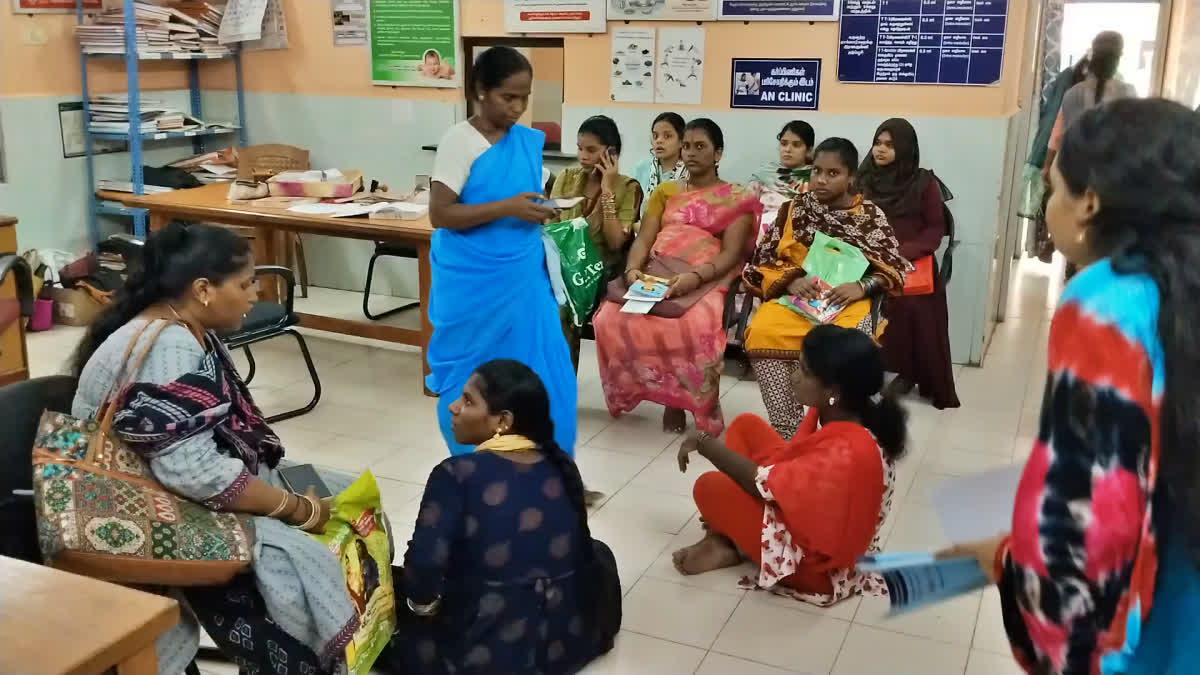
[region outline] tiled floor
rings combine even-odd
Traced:
[[[898,618],[886,617],[886,602],[875,598],[854,599],[827,610],[768,595],[739,591],[734,583],[750,566],[685,579],[674,572],[669,557],[674,548],[697,540],[701,531],[690,495],[691,480],[706,466],[694,466],[687,476],[679,475],[673,457],[679,438],[660,433],[659,408],[647,405],[613,422],[604,408],[592,345],[586,342],[580,370],[579,462],[588,485],[610,496],[592,515],[592,532],[615,550],[626,592],[624,628],[614,651],[587,669],[588,673],[747,675],[776,673],[941,674],[994,675],[1019,672],[1008,653],[994,588]],[[1050,307],[1059,290],[1059,268],[1026,262],[1013,289],[1008,321],[998,326],[984,368],[956,369],[962,408],[944,413],[911,401],[911,451],[901,462],[886,546],[888,550],[929,550],[946,544],[928,495],[940,480],[1024,460],[1034,432],[1042,388]],[[386,507],[398,529],[396,541],[407,540],[428,470],[445,455],[434,415],[434,400],[421,395],[419,353],[317,337],[309,339],[326,392],[315,412],[277,425],[291,459],[352,471],[371,469],[380,480]],[[268,413],[300,405],[311,393],[293,342],[282,339],[255,349],[259,370],[252,389]],[[79,336],[79,330],[61,329],[30,336],[29,347],[35,376],[57,372]],[[727,379],[721,384],[727,420],[743,412],[764,413],[755,383]],[[322,293],[320,300],[354,308],[360,300],[352,294]]]

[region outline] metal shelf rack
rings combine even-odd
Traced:
[[[126,207],[118,203],[97,198],[93,146],[93,140],[119,140],[127,142],[130,165],[130,180],[135,194],[144,194],[143,151],[145,143],[166,139],[191,138],[194,153],[205,152],[205,140],[211,136],[237,134],[240,146],[248,145],[247,137],[241,53],[237,48],[230,56],[214,57],[201,54],[177,54],[141,53],[137,52],[135,7],[133,0],[123,0],[125,54],[87,54],[80,48],[80,58],[89,222],[89,235],[93,246],[100,240],[98,218],[100,214],[133,217],[133,235],[144,238],[147,227],[147,214],[145,209]],[[237,128],[204,129],[200,130],[139,133],[141,93],[139,75],[139,62],[145,60],[186,60],[189,74],[190,114],[203,120],[199,76],[199,61],[232,59],[235,65],[236,85]],[[90,119],[88,67],[89,60],[107,60],[123,59],[125,64],[130,129],[126,132],[92,132],[89,128]],[[76,0],[76,23],[83,23],[84,16],[82,0]]]

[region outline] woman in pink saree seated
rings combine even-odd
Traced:
[[[728,282],[746,260],[761,204],[740,185],[723,182],[716,173],[723,150],[723,134],[714,121],[696,118],[685,127],[682,154],[689,178],[660,184],[649,197],[641,228],[629,254],[625,270],[625,282],[629,286],[652,275],[668,279],[667,298],[648,314],[622,313],[622,302],[605,302],[593,320],[601,379],[609,412],[615,417],[632,410],[645,400],[666,406],[663,421],[666,432],[682,432],[686,426],[685,410],[692,412],[698,430],[715,435],[722,433],[725,424],[719,404],[719,383],[724,364],[725,334],[721,319]]]

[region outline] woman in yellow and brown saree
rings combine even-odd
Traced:
[[[784,305],[771,301],[791,295],[804,300],[826,300],[845,308],[830,322],[839,326],[859,329],[876,338],[883,333],[884,322],[877,322],[872,312],[872,298],[901,293],[910,263],[900,255],[898,241],[882,210],[852,190],[859,157],[853,144],[844,138],[829,138],[816,147],[810,191],[797,197],[780,211],[776,226],[758,247],[742,275],[748,287],[764,300],[746,329],[745,349],[756,373],[770,422],[785,439],[792,437],[803,418],[803,407],[794,400],[790,378],[800,363],[801,347],[806,334],[817,324]],[[815,277],[806,275],[802,265],[818,231],[858,248],[871,263],[861,279],[822,291]]]

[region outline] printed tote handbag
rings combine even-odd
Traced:
[[[254,533],[248,517],[214,511],[172,494],[154,479],[145,460],[110,433],[113,418],[129,381],[121,382],[123,373],[134,379],[156,339],[171,322],[149,322],[131,341],[113,385],[97,413],[98,420],[80,420],[66,414],[46,410],[41,418],[33,450],[34,480],[40,549],[48,565],[74,573],[123,584],[179,586],[223,585],[250,565]],[[149,328],[150,337],[141,353],[131,359],[132,351]]]

